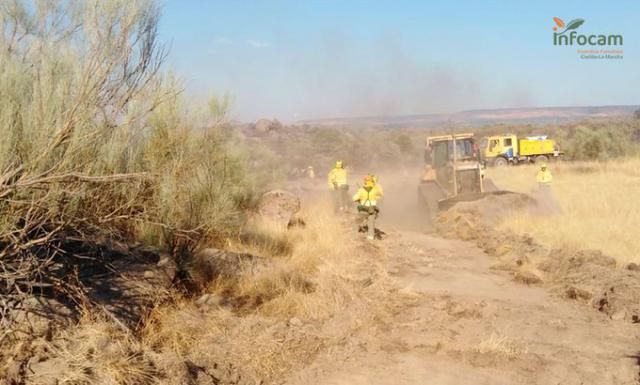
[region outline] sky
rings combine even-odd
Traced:
[[[285,122],[321,118],[406,115],[454,112],[464,110],[495,108],[604,105],[639,105],[640,99],[640,1],[477,1],[251,0],[161,0],[162,10],[159,37],[171,48],[167,64],[183,82],[187,96],[194,99],[227,94],[233,99],[231,117],[245,122],[263,118],[276,118]],[[586,21],[575,32],[587,35],[624,35],[623,47],[553,46],[553,17],[558,17],[566,23],[578,17]],[[577,49],[622,49],[624,59],[582,59]]]

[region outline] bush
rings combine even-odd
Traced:
[[[82,260],[76,253],[78,245],[97,245],[113,240],[128,242],[142,241],[167,248],[175,254],[195,248],[203,240],[219,240],[236,229],[241,221],[241,211],[252,200],[241,157],[230,150],[233,135],[225,120],[229,99],[213,99],[206,114],[188,119],[178,96],[180,88],[174,80],[160,71],[166,52],[157,40],[158,8],[152,0],[100,0],[36,3],[14,0],[2,4],[0,19],[3,33],[0,37],[0,146],[0,279],[0,295],[15,298],[35,287],[49,287],[62,293],[78,293],[71,273]]]

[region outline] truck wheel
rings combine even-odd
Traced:
[[[502,157],[497,157],[494,161],[493,163],[495,167],[503,167],[508,165],[508,160]]]
[[[536,155],[535,162],[537,164],[539,164],[548,162],[549,159],[548,158],[546,155],[538,155],[537,157]]]

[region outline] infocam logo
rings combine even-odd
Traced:
[[[591,34],[592,35],[579,34],[576,30],[585,23],[585,20],[578,18],[566,23],[561,19],[555,16],[552,20],[556,23],[553,28],[553,44],[557,46],[571,46],[575,45],[584,46],[623,46],[623,36],[619,35]],[[561,33],[557,31],[561,29]]]

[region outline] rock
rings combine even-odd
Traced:
[[[495,249],[494,254],[495,255],[499,257],[510,253],[512,250],[513,249],[511,245],[502,244],[504,245],[500,245]]]
[[[273,190],[264,194],[260,199],[257,206],[257,210],[259,215],[282,226],[286,226],[291,222],[293,218],[298,218],[296,221],[302,220],[294,215],[301,209],[301,204],[300,200],[297,196],[290,192],[282,190]]]
[[[279,121],[277,119],[273,119],[271,122],[270,131],[277,131],[282,129],[283,128],[283,124]]]
[[[205,304],[208,299],[210,295],[211,294],[204,294],[196,300],[196,305],[201,305]]]
[[[524,234],[522,237],[522,242],[530,246],[535,244],[535,240],[534,239],[531,235],[527,234]]]
[[[625,310],[624,308],[612,314],[610,318],[615,321],[620,321],[625,319],[627,314],[626,308]]]
[[[565,293],[566,297],[570,299],[580,299],[587,300],[591,299],[593,295],[589,292],[583,289],[574,286],[570,286],[566,289]]]
[[[604,267],[612,268],[616,268],[616,260],[612,257],[605,255],[599,250],[579,250],[568,260],[574,267],[578,267],[588,263]]]
[[[269,126],[270,128],[271,122],[267,119],[261,119],[256,122],[256,123],[254,127],[255,131],[262,133],[265,133],[269,131]]]
[[[295,317],[294,317],[290,319],[288,323],[290,327],[291,326],[298,327],[303,325],[301,324],[303,324],[301,320]]]
[[[223,303],[223,298],[221,296],[213,294],[205,294],[196,300],[196,305],[201,307],[206,306],[219,306]]]
[[[43,297],[32,296],[25,299],[22,303],[20,308],[10,310],[6,316],[14,322],[27,330],[33,336],[47,336],[51,331],[52,326],[56,323],[63,324],[71,322],[73,313],[70,308],[55,300]]]
[[[150,270],[146,270],[143,275],[145,279],[150,279],[155,277],[155,273],[154,272]]]
[[[519,256],[515,258],[514,259],[515,264],[518,266],[522,266],[529,262],[529,258],[525,255],[526,256]]]
[[[531,272],[525,271],[514,272],[514,278],[513,276],[514,281],[522,283],[529,285],[534,284],[538,284],[542,283],[542,279],[537,275]]]
[[[65,373],[69,370],[69,367],[63,359],[59,358],[53,358],[45,360],[41,360],[36,358],[32,358],[27,365],[29,374],[27,384],[51,385],[55,385],[59,384],[58,380],[64,377]]]
[[[281,129],[282,128],[282,124],[277,120],[276,119],[272,120],[266,119],[260,119],[255,123],[254,128],[254,130],[259,133],[267,133],[271,131],[276,131]]]
[[[167,254],[160,255],[159,262],[158,260],[157,265],[159,271],[155,272],[159,276],[163,277],[169,284],[172,284],[178,273],[178,266],[174,258]]]
[[[160,257],[160,259],[157,264],[158,267],[163,267],[168,265],[172,263],[173,262],[171,256],[167,255],[164,255]]]
[[[640,265],[637,264],[632,262],[633,263],[629,263],[626,267],[627,270],[636,271],[640,271]]]

